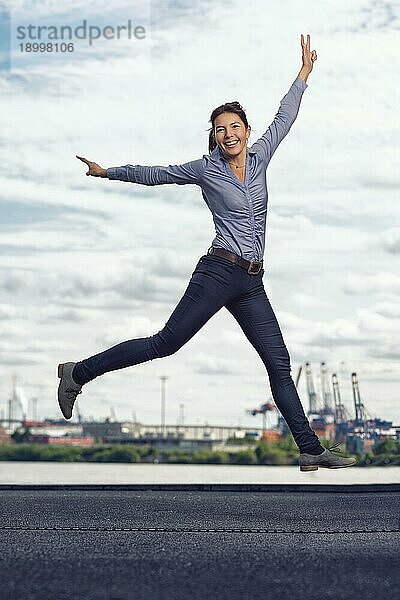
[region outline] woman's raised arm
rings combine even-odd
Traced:
[[[305,83],[313,67],[313,63],[317,58],[316,50],[310,51],[310,36],[307,34],[307,43],[304,43],[303,35],[301,33],[302,61],[302,67],[298,75],[288,91],[281,101],[277,112],[272,123],[264,133],[250,148],[259,154],[267,166],[278,146],[289,131],[298,114],[302,96],[304,91],[309,86]]]

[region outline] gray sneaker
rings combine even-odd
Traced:
[[[70,419],[72,415],[72,411],[77,395],[81,393],[82,386],[74,381],[72,377],[72,372],[76,362],[69,362],[65,363],[58,364],[58,376],[61,380],[58,389],[58,404],[65,419]]]
[[[300,453],[299,460],[300,471],[313,471],[318,470],[318,467],[330,468],[332,469],[352,466],[357,463],[357,458],[353,457],[343,457],[333,453],[336,452],[341,452],[338,442],[328,448],[322,453],[319,455],[314,455],[306,453]]]

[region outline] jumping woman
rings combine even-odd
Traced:
[[[149,337],[128,340],[78,362],[62,363],[58,365],[58,403],[65,419],[71,419],[74,402],[83,385],[107,372],[128,367],[175,353],[195,335],[207,321],[223,307],[231,313],[259,355],[266,368],[274,401],[286,421],[300,452],[299,463],[301,471],[316,470],[320,467],[337,468],[354,465],[356,459],[339,456],[338,443],[325,449],[310,426],[291,376],[290,358],[277,320],[263,286],[263,262],[268,194],[266,180],[266,169],[274,152],[296,119],[308,76],[317,57],[316,50],[310,51],[310,35],[305,43],[301,34],[302,68],[281,103],[274,120],[262,136],[249,149],[248,142],[251,129],[242,106],[237,102],[228,102],[214,109],[210,117],[209,152],[201,158],[181,165],[157,166],[129,165],[104,169],[95,163],[77,155],[88,167],[87,175],[151,186],[166,184],[196,184],[201,188],[203,198],[211,212],[215,226],[216,236],[206,254],[200,257],[182,297],[163,328]]]

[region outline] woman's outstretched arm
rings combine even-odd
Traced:
[[[301,100],[304,91],[308,86],[306,83],[308,76],[312,70],[312,66],[317,57],[315,49],[310,53],[310,36],[307,34],[307,43],[304,43],[303,35],[301,33],[302,58],[303,64],[301,70],[287,93],[282,99],[278,110],[272,123],[265,132],[250,148],[257,152],[261,157],[267,166],[277,147],[289,131],[298,114]]]
[[[110,179],[136,183],[150,186],[166,184],[200,184],[204,170],[204,163],[203,159],[194,160],[180,165],[161,166],[128,165],[104,169],[96,163],[76,155],[78,159],[85,163],[90,168],[86,174],[99,177],[104,177]]]

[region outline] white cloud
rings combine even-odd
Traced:
[[[368,294],[369,295],[385,295],[386,293],[400,295],[400,277],[393,273],[386,271],[368,275],[369,274],[361,275],[354,274],[346,276],[346,282],[343,289],[349,294],[362,295]]]

